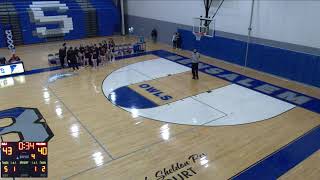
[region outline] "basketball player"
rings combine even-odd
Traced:
[[[79,55],[80,51],[76,46],[74,49],[74,53],[76,57],[77,61],[76,59],[77,64],[80,64],[81,63],[80,56]]]
[[[198,72],[198,67],[200,55],[197,51],[198,50],[194,49],[192,55],[192,60],[191,58],[192,66],[192,72],[193,78],[191,79],[199,79]]]
[[[97,58],[96,57],[97,62],[97,66],[99,66],[100,62],[101,58],[100,60],[100,54],[99,56],[100,52],[99,48],[95,43],[94,45],[94,52],[96,54]],[[92,55],[95,56],[94,54]]]
[[[106,58],[107,60],[106,55],[106,51],[102,46],[100,49],[100,54],[99,55],[101,60],[101,64],[104,65],[106,65],[107,61]]]
[[[113,62],[115,60],[115,56],[114,52],[110,49],[108,49],[107,52],[107,57],[108,61]]]
[[[74,51],[72,47],[69,48],[71,49],[69,49],[67,54],[68,58],[68,62],[70,62],[70,66],[74,69],[72,70],[77,70],[75,69],[79,70],[78,64],[77,61],[77,56],[75,50]]]
[[[83,46],[81,45],[80,44],[78,56],[80,60],[80,64],[83,66],[84,66],[84,62],[85,50]]]
[[[96,69],[98,65],[98,58],[99,56],[96,51],[93,51],[92,58],[93,68],[95,68]]]
[[[110,58],[113,63],[115,60],[116,55],[115,54],[114,50],[111,49],[110,54]]]
[[[84,55],[84,63],[83,63],[85,67],[88,67],[89,65],[89,61],[92,57],[92,56],[89,51],[88,46],[85,50]]]
[[[66,55],[66,58],[68,65],[69,68],[71,68],[71,58],[73,50],[72,49],[74,48],[70,47],[69,46],[69,50],[68,48]]]

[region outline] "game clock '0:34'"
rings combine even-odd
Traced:
[[[48,173],[48,144],[45,142],[2,142],[1,145],[1,177],[47,177]]]

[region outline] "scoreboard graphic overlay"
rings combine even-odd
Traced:
[[[47,142],[1,142],[1,178],[10,177],[48,177],[48,146]]]

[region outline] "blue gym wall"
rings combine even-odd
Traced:
[[[319,38],[320,24],[311,20],[320,18],[320,1],[294,1],[282,0],[272,1],[262,0],[234,1],[224,1],[212,24],[211,29],[215,29],[215,38],[204,38],[199,45],[200,53],[225,61],[243,66],[244,64],[247,49],[248,29],[252,14],[252,25],[251,38],[248,52],[248,67],[303,83],[315,86],[320,87],[320,81],[319,77],[320,71],[319,63],[320,51],[320,43]],[[200,26],[193,21],[194,16],[195,18],[205,14],[203,1],[176,0],[164,1],[136,0],[125,0],[126,4],[126,18],[128,27],[133,26],[136,34],[150,37],[151,28],[155,27],[158,31],[158,41],[172,45],[171,41],[173,33],[179,29],[183,37],[183,49],[193,49],[197,45],[191,32],[193,25]],[[217,5],[213,5],[208,16],[212,16],[217,8]]]
[[[315,86],[320,87],[320,56],[319,56],[277,48],[253,43],[249,43],[247,66],[253,69],[268,73],[303,83]],[[203,37],[200,42],[197,42],[192,32],[188,30],[180,29],[178,31],[182,37],[182,49],[192,50],[193,48],[197,48],[201,54],[202,54],[236,64],[243,66],[245,65],[246,48],[247,42],[243,41],[216,36],[212,38],[207,37]]]
[[[6,45],[5,40],[4,30],[4,27],[0,22],[0,48],[3,47],[7,46]]]
[[[254,69],[306,84],[318,87],[320,87],[320,49],[304,46],[258,38],[252,38],[251,42],[249,46],[247,66]],[[185,25],[164,21],[153,19],[134,16],[126,14],[127,26],[135,28],[135,33],[138,35],[142,35],[150,38],[151,29],[156,28],[158,31],[158,41],[171,45],[172,34],[177,31],[182,35],[182,49],[191,50],[196,47],[202,54],[222,60],[239,65],[244,66],[245,62],[246,47],[247,36],[243,36],[226,32],[216,31],[215,36],[212,38],[202,37],[201,43],[197,42],[192,32],[192,27]]]
[[[98,26],[99,31],[99,35],[104,36],[112,35],[115,32],[121,30],[119,29],[120,21],[120,14],[119,10],[115,7],[113,1],[111,0],[90,0],[94,7],[96,8],[97,12]]]
[[[97,36],[104,36],[113,35],[115,31],[119,31],[120,17],[120,13],[114,4],[113,0],[88,0],[88,1],[96,11],[97,21],[96,27],[97,29]],[[66,15],[72,18],[73,24],[73,30],[59,37],[63,40],[67,40],[87,38],[86,29],[85,13],[86,9],[80,7],[80,4],[75,0],[58,0],[62,3],[66,4],[69,9],[65,12],[54,12],[52,11],[44,12],[46,16],[62,15]],[[29,44],[45,42],[47,41],[47,38],[37,37],[33,32],[37,26],[30,18],[29,14],[30,12],[29,5],[36,1],[28,0],[8,0],[8,2],[12,4],[17,12],[21,28],[22,37],[23,39],[23,44]],[[0,26],[0,47],[6,47],[5,38],[5,34],[1,24]],[[50,29],[59,27],[59,23],[51,24],[48,23],[41,26]]]

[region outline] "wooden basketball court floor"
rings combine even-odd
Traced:
[[[320,153],[319,148],[304,159],[300,153],[319,146],[319,140],[314,138],[294,148],[295,143],[319,128],[320,122],[320,115],[301,106],[282,101],[289,108],[278,114],[264,120],[255,122],[230,125],[208,125],[209,118],[203,122],[192,124],[192,118],[206,117],[207,112],[201,108],[197,113],[192,103],[181,111],[189,121],[177,118],[171,122],[160,121],[158,116],[165,115],[169,119],[177,115],[174,111],[161,111],[155,119],[144,117],[125,108],[118,106],[106,92],[109,84],[102,84],[108,77],[119,69],[129,67],[134,64],[152,61],[165,61],[156,54],[148,54],[124,59],[108,64],[95,70],[90,68],[82,69],[67,77],[48,82],[49,78],[56,74],[71,73],[67,70],[50,71],[12,78],[15,85],[1,85],[0,94],[0,117],[3,110],[19,107],[30,108],[36,108],[40,112],[54,135],[49,138],[49,160],[48,179],[73,179],[150,180],[209,179],[269,179],[276,176],[280,179],[320,179]],[[213,92],[222,87],[231,86],[232,82],[200,72],[200,80],[192,80],[190,71],[183,71],[164,76],[148,79],[135,83],[127,83],[126,88],[158,106],[164,106],[202,93]],[[257,72],[249,69],[245,69],[206,57],[201,57],[202,62],[296,92],[302,93],[315,99],[320,98],[320,89],[305,86]],[[50,43],[41,45],[18,47],[17,51],[21,57],[26,57],[25,63],[28,70],[47,67],[45,55],[57,49],[61,43]],[[190,57],[190,52],[171,50],[168,46],[161,44],[154,45],[150,43],[148,50],[163,49],[181,56]],[[141,88],[142,83],[161,91],[163,95],[168,95],[173,98],[164,100]],[[7,133],[1,135],[2,141],[16,141],[20,140],[18,133]],[[269,107],[262,108],[259,102],[250,106],[252,113],[265,113]],[[237,102],[233,105],[235,110],[240,109],[245,106],[247,98],[243,97],[242,102]],[[0,120],[1,127],[9,126],[13,121],[7,117]],[[117,42],[132,41],[132,39],[115,37]],[[95,42],[101,39],[86,39],[81,43]],[[225,103],[223,98],[216,102],[217,106]],[[80,41],[72,41],[68,44],[78,44]],[[226,103],[231,94],[224,96]],[[130,94],[123,94],[123,98],[128,98]],[[127,79],[133,78],[127,74]],[[312,142],[317,144],[308,146]],[[224,114],[233,114],[229,111]],[[142,66],[147,70],[148,66]],[[266,98],[272,98],[264,94]]]

